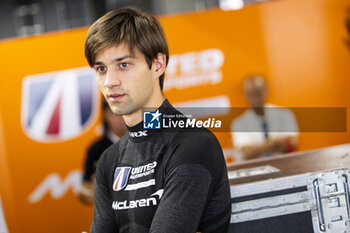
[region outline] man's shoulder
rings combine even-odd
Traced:
[[[199,143],[200,144],[206,141],[217,141],[217,139],[215,135],[209,130],[205,128],[193,128],[188,129],[185,129],[179,130],[174,138],[174,140],[177,140],[184,143],[188,143],[187,142],[195,144]]]
[[[199,129],[192,129],[182,130],[177,133],[174,137],[170,143],[171,147],[183,153],[188,155],[188,152],[194,152],[190,154],[199,154],[203,155],[207,153],[211,154],[211,152],[217,152],[222,151],[220,144],[216,137],[212,132],[205,128],[201,128]],[[203,159],[203,157],[200,158]]]
[[[174,169],[178,168],[183,165],[193,165],[200,166],[205,169],[209,171],[210,174],[216,177],[220,173],[221,169],[225,167],[225,162],[221,146],[215,135],[207,129],[199,129],[195,130],[190,130],[179,132],[174,138],[173,142],[170,144],[172,149],[169,158],[167,167],[170,169]]]
[[[267,109],[267,116],[274,116],[283,117],[294,116],[294,114],[290,108],[284,106],[280,106],[272,104],[271,105],[270,103],[265,105]]]

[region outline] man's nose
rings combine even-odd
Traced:
[[[106,87],[111,88],[115,86],[120,86],[121,84],[121,82],[118,74],[116,74],[118,73],[111,70],[108,70],[106,74],[106,76],[104,84]]]

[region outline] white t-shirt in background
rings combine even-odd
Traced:
[[[295,117],[291,110],[287,108],[280,107],[270,104],[265,104],[265,114],[264,118],[258,115],[251,109],[246,110],[245,112],[234,120],[231,125],[231,130],[232,134],[233,144],[236,149],[239,149],[245,146],[252,145],[258,145],[264,143],[266,139],[263,124],[265,119],[267,127],[268,138],[273,138],[293,136],[298,136],[299,130]]]

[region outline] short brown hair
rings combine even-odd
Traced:
[[[96,54],[103,49],[107,48],[114,45],[118,45],[126,42],[132,54],[135,47],[139,49],[144,56],[149,67],[151,70],[152,63],[155,58],[157,58],[158,53],[162,53],[166,55],[166,64],[168,63],[169,53],[167,42],[162,28],[158,20],[154,16],[129,8],[120,9],[111,11],[100,18],[89,28],[85,43],[85,55],[88,62],[91,67],[94,65]],[[159,78],[159,82],[161,90],[163,89],[164,73]]]

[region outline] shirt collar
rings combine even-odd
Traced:
[[[141,122],[132,127],[128,126],[127,127],[129,136],[132,141],[142,141],[148,138],[149,136],[162,130],[163,129],[144,129],[144,121],[141,121]],[[154,109],[151,111],[157,111],[157,110],[162,114],[173,112],[174,112],[175,109],[174,108],[169,102],[166,98],[158,109]]]

